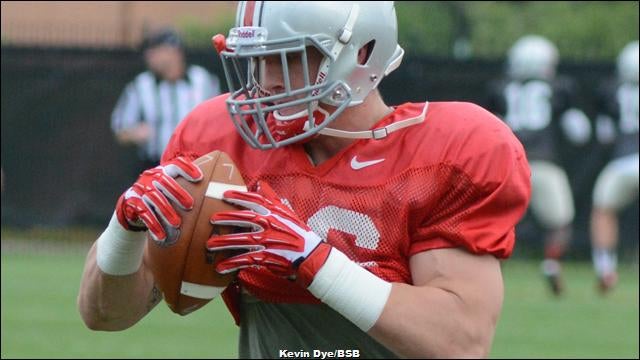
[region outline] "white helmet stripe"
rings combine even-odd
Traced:
[[[240,26],[242,24],[241,21],[244,15],[244,13],[246,6],[246,2],[244,1],[240,1],[238,4],[235,21],[236,26]]]
[[[236,26],[242,26],[246,27],[259,26],[261,22],[262,8],[263,1],[242,1],[239,5],[239,11],[237,15],[236,22]]]

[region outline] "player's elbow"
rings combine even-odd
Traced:
[[[102,315],[95,311],[88,310],[87,307],[82,305],[79,300],[78,309],[81,317],[85,325],[89,330],[98,331],[108,331],[110,330],[108,318]]]
[[[460,359],[475,358],[486,358],[489,356],[494,330],[494,326],[485,326],[458,318],[459,322],[455,328],[451,328],[452,332],[440,338],[435,343],[432,338],[421,341],[410,346],[403,351],[400,349],[396,349],[398,355],[409,358],[456,358]]]
[[[105,329],[104,322],[100,320],[100,316],[99,316],[92,311],[89,311],[86,306],[83,305],[82,300],[78,297],[78,309],[80,316],[83,321],[85,325],[89,330],[100,331],[104,331]]]
[[[82,315],[82,318],[85,325],[89,330],[98,331],[120,331],[128,329],[133,324],[128,324],[123,322],[108,318],[99,316],[88,316]]]
[[[86,327],[91,330],[96,331],[119,331],[124,330],[132,326],[133,323],[122,321],[121,318],[114,316],[109,312],[104,309],[100,309],[100,307],[92,305],[83,300],[83,298],[79,295],[77,303],[79,313]]]
[[[485,337],[475,339],[469,343],[467,345],[464,349],[460,349],[459,353],[461,358],[488,358],[491,346],[491,341],[486,341]]]
[[[495,331],[496,321],[490,320],[485,321],[485,322],[470,324],[464,329],[458,338],[460,341],[451,343],[450,353],[453,357],[464,358],[487,358],[490,352],[494,333]]]
[[[101,321],[98,317],[84,315],[81,311],[81,316],[83,321],[85,325],[89,330],[98,331],[106,331],[108,330],[105,322]]]
[[[489,337],[485,334],[481,334],[474,331],[465,331],[464,334],[459,334],[458,341],[453,341],[445,345],[441,352],[435,357],[454,358],[487,358],[489,354],[491,345],[491,337]]]

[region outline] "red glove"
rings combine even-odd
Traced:
[[[167,199],[169,199],[186,211],[191,209],[194,202],[190,194],[183,189],[174,179],[179,175],[192,182],[199,182],[203,177],[202,172],[195,164],[183,157],[178,157],[160,166],[144,171],[135,183],[121,195],[116,206],[116,213],[119,223],[126,229],[132,231],[143,231],[148,229],[153,239],[165,245],[169,245],[177,241],[181,219]]]
[[[208,251],[218,251],[232,249],[242,249],[248,252],[221,261],[216,267],[216,271],[223,274],[229,273],[248,267],[266,267],[275,274],[287,277],[296,276],[306,287],[310,284],[314,276],[328,256],[331,246],[327,244],[303,222],[297,216],[291,209],[282,203],[269,185],[264,182],[258,182],[258,192],[244,192],[229,190],[224,193],[224,200],[237,206],[247,208],[248,210],[233,211],[216,213],[210,218],[213,225],[226,225],[251,228],[250,232],[212,236],[207,242]]]
[[[246,227],[250,228],[249,232],[211,236],[207,242],[208,251],[217,251],[235,249],[247,250],[242,254],[226,259],[217,264],[216,270],[221,273],[228,273],[248,267],[265,267],[276,275],[292,277],[318,299],[351,321],[366,333],[376,323],[386,304],[392,289],[392,284],[378,277],[349,259],[346,255],[325,242],[296,216],[294,212],[280,201],[268,184],[259,182],[257,192],[226,191],[223,198],[228,202],[249,210],[222,212],[212,215],[211,220],[212,224]]]

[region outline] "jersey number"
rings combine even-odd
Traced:
[[[552,89],[547,83],[540,81],[530,81],[523,84],[513,82],[507,85],[505,89],[505,94],[507,105],[507,112],[505,116],[505,122],[510,126],[513,131],[526,130],[541,130],[548,126],[551,121],[552,115],[551,97],[552,93]]]
[[[308,219],[307,224],[313,231],[323,239],[327,239],[329,230],[334,229],[352,235],[356,237],[355,244],[359,247],[371,250],[377,249],[380,238],[380,235],[372,219],[367,215],[351,210],[334,206],[326,206],[321,208],[313,215]],[[288,199],[281,198],[282,203],[289,207],[293,212],[293,209]]]
[[[620,109],[620,120],[619,124],[621,133],[628,134],[638,133],[639,127],[639,117],[638,98],[639,94],[637,86],[630,86],[626,85],[620,87],[617,92],[617,98]]]
[[[359,247],[372,250],[377,249],[380,238],[380,235],[371,218],[367,215],[354,211],[334,206],[327,206],[320,209],[312,216],[308,219],[308,226],[312,228],[320,237],[326,239],[330,229],[341,231],[356,236],[355,244]]]

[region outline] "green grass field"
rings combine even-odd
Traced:
[[[237,357],[237,329],[221,300],[217,299],[202,309],[186,317],[181,317],[172,313],[162,304],[138,324],[129,330],[114,333],[92,332],[85,328],[76,309],[76,297],[84,260],[84,255],[51,252],[38,255],[3,251],[1,267],[1,358],[220,358]],[[621,284],[609,297],[596,296],[590,265],[586,263],[571,263],[566,266],[568,291],[565,297],[557,300],[548,294],[539,276],[537,263],[510,259],[503,268],[506,287],[505,302],[491,354],[491,358],[639,358],[638,264],[621,266]]]

